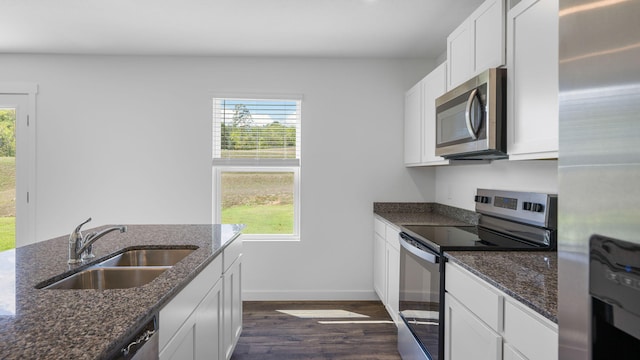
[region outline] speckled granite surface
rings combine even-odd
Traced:
[[[449,260],[455,262],[481,278],[557,324],[557,252],[517,252],[513,251],[501,252],[484,252],[450,251],[445,253]]]
[[[479,215],[475,212],[448,206],[434,203],[384,203],[376,202],[374,205],[374,213],[380,216],[386,220],[398,226],[405,225],[445,225],[460,226],[472,224],[476,225],[478,221]]]
[[[15,312],[0,309],[0,359],[101,359],[117,348],[143,323],[152,316],[218,255],[232,241],[236,238],[243,226],[237,225],[128,225],[128,230],[125,234],[111,233],[94,243],[95,263],[110,254],[126,248],[144,246],[196,245],[198,249],[148,284],[137,288],[104,290],[36,290],[36,285],[65,272],[78,272],[89,265],[72,266],[67,264],[68,252],[68,235],[15,249]],[[1,266],[0,276],[8,284],[7,276],[11,276],[10,266]],[[5,263],[12,262],[4,256]]]
[[[557,252],[522,252],[510,251],[506,252],[480,251],[450,251],[445,253],[450,260],[454,261],[494,286],[503,291],[557,324]],[[405,225],[462,225],[477,224],[478,214],[470,211],[433,203],[374,203],[374,213],[386,220],[398,226]]]

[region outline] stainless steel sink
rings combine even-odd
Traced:
[[[52,283],[51,279],[36,285],[37,289],[117,289],[137,287],[147,284],[156,278],[162,273],[176,264],[198,248],[194,247],[166,248],[149,248],[129,249],[108,258],[79,272],[70,275]]]
[[[170,268],[170,266],[162,267],[91,267],[85,270],[65,278],[48,286],[43,289],[116,289],[136,287],[144,285],[150,282],[157,277],[163,272]]]
[[[104,261],[98,264],[100,267],[119,266],[133,266],[137,267],[146,266],[173,266],[195,250],[190,248],[170,249],[161,249],[151,248],[149,249],[140,249],[128,250]]]

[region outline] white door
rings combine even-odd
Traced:
[[[34,242],[34,224],[33,196],[35,164],[34,124],[30,115],[30,94],[13,94],[3,93],[0,89],[0,250],[24,245]]]

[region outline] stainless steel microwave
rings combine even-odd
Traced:
[[[492,68],[480,74],[436,99],[436,155],[451,159],[465,159],[474,160],[507,158],[506,147],[506,69]]]

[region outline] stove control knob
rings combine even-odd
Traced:
[[[543,212],[544,208],[544,205],[539,203],[525,202],[523,204],[523,210],[534,212]]]
[[[476,203],[477,202],[479,203],[488,204],[490,201],[490,197],[484,196],[482,196],[476,195],[474,199]]]
[[[533,203],[531,207],[531,211],[536,212],[543,212],[544,208],[543,204],[537,203]]]

